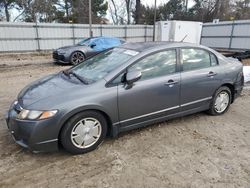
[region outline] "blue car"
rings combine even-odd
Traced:
[[[69,46],[65,46],[57,49],[53,51],[53,58],[55,62],[64,63],[70,63],[74,65],[78,64],[83,61],[87,58],[97,54],[103,51],[111,48],[116,47],[124,43],[125,41],[118,38],[110,37],[91,37],[93,38],[88,38],[84,39],[75,45]]]

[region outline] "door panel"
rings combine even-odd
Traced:
[[[206,51],[201,49],[190,49],[190,51],[182,51],[182,64],[183,72],[181,72],[181,92],[180,90],[181,95],[180,99],[181,109],[183,111],[194,108],[198,108],[208,104],[217,88],[221,85],[222,76],[220,73],[220,68],[218,65],[214,66],[211,66],[210,58],[210,54]],[[186,57],[185,55],[186,52]]]
[[[214,93],[221,83],[221,77],[219,73],[215,75],[211,76],[209,76],[209,72],[217,72],[217,67],[210,67],[212,68],[207,68],[200,70],[185,72],[181,73],[181,101],[182,109],[185,110],[189,108],[189,107],[194,108],[198,107],[202,105],[211,99]],[[186,105],[189,103],[194,103],[191,105]]]
[[[131,85],[127,85],[126,81],[118,86],[118,103],[120,124],[123,128],[141,122],[146,121],[165,116],[171,113],[177,112],[179,109],[180,76],[179,72],[177,73],[177,57],[175,49],[170,49],[168,50],[162,50],[145,56],[127,68],[127,72],[132,71],[137,71],[141,72],[141,77],[139,81],[135,82]]]
[[[118,95],[119,117],[121,126],[128,126],[140,122],[145,121],[159,117],[169,115],[167,114],[175,113],[179,111],[179,103],[180,81],[180,73],[176,73],[171,75],[142,81],[135,82],[132,88],[128,89],[127,90],[126,85],[122,85],[118,86]]]

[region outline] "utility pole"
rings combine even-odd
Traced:
[[[186,0],[185,4],[186,14],[188,11],[188,0]]]
[[[89,36],[92,37],[93,37],[92,26],[92,9],[91,0],[89,0]]]
[[[156,17],[156,1],[158,0],[155,0],[154,11],[154,19],[153,32],[153,41],[155,41],[155,31]]]

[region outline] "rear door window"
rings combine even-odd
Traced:
[[[210,53],[206,51],[201,49],[189,48],[183,48],[185,49],[181,49],[182,55],[182,63],[183,71],[189,71],[198,69],[207,68],[211,66]]]
[[[211,65],[211,66],[215,66],[219,64],[218,63],[216,56],[214,54],[210,53]]]

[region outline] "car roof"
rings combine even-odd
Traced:
[[[193,47],[202,47],[203,49],[203,46],[191,43],[181,42],[133,42],[131,43],[126,43],[120,46],[119,47],[119,48],[123,48],[138,51],[140,52],[145,51],[153,48],[162,47],[170,48],[183,47],[188,47],[186,46]]]
[[[96,36],[94,37],[90,37],[90,39],[94,39],[105,38],[113,38],[120,39],[116,37],[104,36]]]

